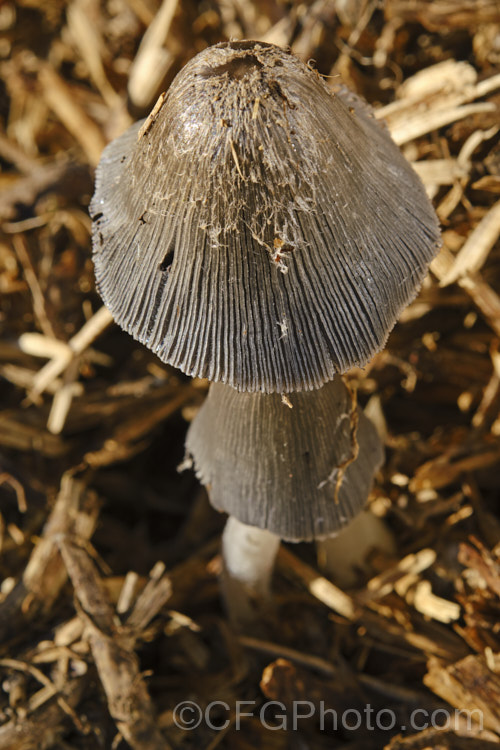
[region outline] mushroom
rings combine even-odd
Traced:
[[[244,477],[251,495],[245,507],[241,495],[230,500],[231,473],[215,475],[212,468],[218,461],[216,445],[228,442],[214,425],[231,426],[230,405],[239,415],[234,427],[258,416],[267,427],[259,427],[264,440],[275,420],[275,433],[284,441],[284,429],[300,430],[302,422],[343,397],[339,375],[355,365],[362,366],[382,348],[402,309],[414,298],[439,245],[438,222],[419,180],[369,106],[342,86],[332,93],[322,78],[289,51],[259,41],[222,42],[199,53],[181,71],[145,121],[136,124],[106,148],[97,170],[96,191],[90,207],[93,220],[93,255],[98,289],[118,324],[171,365],[215,383],[189,438],[199,476],[212,483],[212,498],[235,515],[244,524],[257,522],[252,508],[262,502],[259,478]],[[276,505],[287,513],[282,523],[261,531],[291,538],[333,528],[332,519],[359,505],[362,492],[347,498],[347,481],[368,486],[378,459],[371,457],[371,470],[356,481],[350,467],[324,522],[310,520],[306,532],[285,525],[300,490],[302,502],[318,509],[329,505],[325,495],[298,482],[310,469],[298,466],[288,503],[282,492]],[[328,460],[320,437],[328,430],[308,423],[311,436],[316,428],[318,441],[312,444],[316,479],[344,453],[330,441]],[[300,454],[301,436],[293,434],[286,449]],[[247,448],[264,456],[266,445],[256,441]],[[211,446],[199,447],[201,438],[210,434]],[[338,434],[334,415],[331,429]]]
[[[365,506],[375,472],[383,461],[382,445],[374,426],[359,408],[341,377],[337,376],[318,390],[290,393],[287,407],[278,394],[242,393],[218,382],[211,385],[207,398],[191,425],[186,440],[186,451],[193,460],[197,476],[208,489],[211,502],[216,508],[230,514],[223,536],[226,598],[234,620],[251,621],[254,594],[262,598],[267,597],[274,560],[281,540],[296,542],[319,539],[336,534],[352,520]]]
[[[419,179],[367,105],[343,88],[333,95],[322,78],[289,52],[263,42],[224,42],[201,52],[184,67],[143,124],[137,123],[106,148],[97,170],[96,192],[90,208],[94,218],[93,253],[98,289],[117,323],[167,362],[190,375],[225,383],[240,391],[289,392],[314,389],[355,365],[364,365],[384,344],[402,309],[414,298],[440,241],[436,218]]]
[[[187,453],[193,456],[197,475],[202,484],[210,487],[211,502],[218,508],[248,525],[264,528],[282,539],[292,541],[309,541],[335,533],[349,522],[364,507],[375,472],[382,462],[382,447],[375,427],[357,406],[340,376],[313,392],[297,392],[289,395],[290,406],[284,405],[278,394],[242,393],[222,384],[212,384],[205,402],[190,427],[186,441]]]

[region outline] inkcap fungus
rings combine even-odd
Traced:
[[[187,454],[192,457],[197,477],[207,488],[212,505],[247,525],[264,529],[287,541],[307,541],[338,533],[364,508],[375,474],[383,460],[383,448],[375,427],[357,406],[341,377],[337,378],[313,392],[299,392],[288,395],[292,409],[283,404],[278,394],[242,393],[222,384],[211,384],[208,396],[189,429],[186,441]]]
[[[146,121],[137,123],[106,148],[97,170],[97,188],[90,208],[93,219],[93,253],[98,289],[117,323],[168,363],[189,374],[232,386],[239,391],[281,393],[315,389],[355,365],[364,365],[384,344],[402,309],[415,297],[440,241],[436,218],[421,182],[368,106],[342,87],[333,93],[323,79],[290,52],[262,42],[241,41],[220,43],[199,53],[180,72]]]

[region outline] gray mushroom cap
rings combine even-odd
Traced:
[[[229,42],[206,49],[186,64],[145,123],[137,123],[105,149],[97,171],[96,191],[90,208],[94,218],[93,253],[98,289],[118,324],[167,362],[189,374],[228,384],[241,391],[285,392],[314,389],[355,365],[364,365],[384,344],[402,309],[414,298],[440,242],[436,218],[420,181],[369,107],[347,90],[330,91],[321,77],[289,52],[262,42]]]
[[[339,376],[316,391],[289,394],[293,409],[283,404],[278,394],[241,393],[221,384],[212,384],[207,398],[189,429],[186,442],[187,453],[192,457],[196,474],[208,490],[211,503],[243,523],[269,530],[284,539],[292,541],[307,540],[336,533],[353,519],[365,506],[375,473],[383,461],[382,445],[374,426],[353,403],[349,392]]]

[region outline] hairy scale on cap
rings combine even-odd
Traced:
[[[258,42],[232,42],[215,45],[196,56],[181,71],[146,124],[138,123],[106,148],[97,172],[97,186],[91,209],[94,220],[93,246],[98,288],[117,322],[165,361],[190,374],[231,385],[240,391],[287,392],[317,388],[354,365],[364,365],[383,345],[401,310],[416,294],[440,240],[436,219],[421,183],[384,128],[373,119],[370,108],[343,88],[333,94],[319,75],[286,50]]]

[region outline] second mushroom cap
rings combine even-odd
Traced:
[[[206,487],[212,504],[245,524],[270,531],[283,539],[291,541],[309,540],[339,533],[364,507],[376,472],[383,460],[382,444],[374,426],[355,403],[341,377],[337,377],[319,390],[290,394],[291,409],[283,404],[279,394],[241,393],[221,384],[212,384],[205,402],[189,428],[186,443],[187,454],[192,457],[197,476]]]

